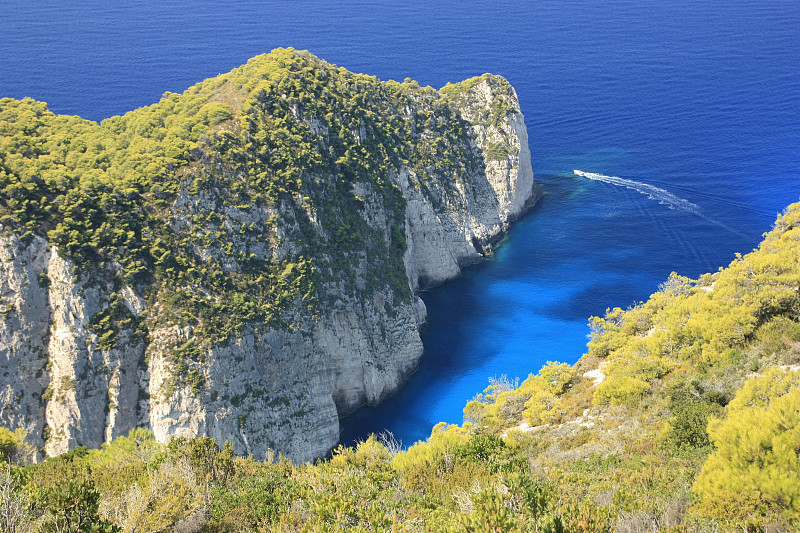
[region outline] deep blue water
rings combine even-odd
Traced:
[[[430,314],[423,365],[404,391],[377,409],[364,409],[343,421],[345,441],[387,428],[407,444],[426,436],[437,421],[460,422],[462,406],[496,374],[523,378],[549,360],[573,362],[584,352],[588,316],[647,298],[673,270],[692,277],[728,263],[735,252],[753,249],[780,210],[800,196],[800,3],[793,0],[676,1],[637,0],[509,2],[408,1],[398,5],[374,1],[217,2],[180,0],[169,2],[20,2],[0,0],[0,95],[46,100],[53,111],[97,120],[157,101],[164,91],[180,92],[200,80],[234,68],[250,57],[282,45],[308,50],[331,62],[385,79],[413,78],[436,87],[488,71],[507,76],[518,92],[530,135],[534,172],[549,194],[515,226],[490,261],[470,269],[459,280],[423,294]],[[699,213],[670,208],[636,190],[572,176],[573,167],[653,185],[699,207]]]

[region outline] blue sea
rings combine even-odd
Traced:
[[[180,92],[198,81],[232,69],[253,56],[284,45],[307,50],[331,62],[384,79],[412,78],[435,87],[486,72],[502,74],[516,87],[528,127],[535,175],[548,194],[511,230],[489,261],[466,270],[462,278],[423,294],[431,319],[423,338],[426,352],[421,368],[402,392],[378,408],[365,408],[342,421],[344,443],[387,429],[407,445],[426,437],[436,422],[461,423],[463,405],[487,385],[488,376],[525,377],[549,360],[575,362],[586,349],[588,316],[646,299],[673,270],[690,277],[715,270],[756,246],[779,212],[800,195],[800,2],[795,0],[661,1],[654,0],[424,1],[261,2],[155,1],[122,2],[0,1],[0,97],[31,97],[48,102],[52,111],[97,120],[155,102],[166,91]],[[574,168],[628,181],[586,179],[571,174]]]

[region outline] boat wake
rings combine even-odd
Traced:
[[[589,179],[623,187],[634,190],[649,197],[670,208],[689,212],[697,215],[701,215],[700,207],[665,190],[655,186],[623,178],[595,173],[580,171],[582,170],[573,170],[574,174]]]
[[[708,222],[734,234],[745,237],[742,233],[703,214],[699,206],[658,187],[636,181],[613,176],[608,176],[601,174],[582,171],[575,169],[574,174],[585,178],[631,189],[636,191],[670,208],[690,213]],[[699,257],[702,253],[690,245],[689,250]],[[674,236],[680,245],[688,245],[688,242],[682,242],[682,238],[675,234]],[[650,216],[656,219],[652,212],[643,209]]]

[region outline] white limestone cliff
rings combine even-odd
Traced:
[[[420,333],[426,319],[425,305],[417,295],[419,289],[451,279],[491,250],[492,244],[540,194],[533,178],[526,129],[515,97],[503,121],[483,125],[476,117],[494,103],[496,88],[485,79],[471,87],[460,112],[472,125],[475,153],[481,155],[482,168],[447,186],[431,182],[423,193],[411,169],[402,167],[391,177],[405,196],[406,272],[413,295],[408,302],[379,291],[367,299],[354,298],[335,284],[325,287],[331,303],[321,304],[319,316],[298,316],[293,328],[247,326],[237,338],[209,346],[194,368],[203,375],[201,391],[175,379],[169,349],[195,337],[191,326],[155,325],[145,339],[132,330],[121,330],[114,348],[103,348],[89,321],[116,296],[135,317],[159,309],[148,309],[143,287],[115,287],[86,279],[42,237],[0,229],[0,426],[26,429],[29,443],[51,456],[81,445],[96,447],[136,427],[150,427],[158,440],[205,435],[232,443],[237,452],[262,457],[269,448],[300,462],[325,455],[339,442],[339,417],[365,404],[374,405],[396,392],[417,368],[423,351]],[[187,194],[184,189],[173,206],[175,224],[189,224],[188,213],[214,210],[214,191]],[[391,230],[382,206],[367,184],[354,184],[365,203],[364,217],[384,235]],[[234,211],[221,214],[237,224],[265,219],[275,213],[271,207],[245,215]],[[489,151],[499,142],[508,149],[499,157]],[[291,239],[282,237],[280,247],[292,247]],[[366,264],[355,272],[356,280],[365,273]]]
[[[419,188],[410,185],[408,171],[401,173],[399,180],[407,201],[407,228],[410,256],[407,263],[412,283],[419,283],[424,287],[438,284],[458,276],[464,266],[474,263],[490,252],[492,242],[509,228],[510,223],[521,215],[542,193],[534,181],[527,132],[515,92],[513,96],[513,108],[499,125],[483,125],[477,118],[480,113],[490,108],[497,95],[486,77],[480,82],[471,88],[459,110],[462,116],[472,123],[472,131],[476,146],[483,155],[485,171],[466,180],[469,190],[460,189],[443,212],[437,210]],[[488,153],[492,143],[500,143],[511,152],[503,158],[490,157]]]

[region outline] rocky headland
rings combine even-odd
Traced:
[[[180,95],[167,93],[157,104],[97,123],[51,113],[43,102],[0,99],[0,426],[24,429],[40,455],[57,455],[77,446],[96,447],[137,427],[150,427],[158,440],[205,435],[232,443],[236,452],[262,457],[269,448],[300,462],[327,454],[339,441],[339,418],[364,404],[375,405],[396,391],[417,368],[423,351],[419,333],[427,315],[418,291],[452,278],[491,251],[492,243],[541,195],[532,173],[526,129],[514,89],[503,78],[488,74],[437,90],[411,82],[385,82],[332,65],[305,52],[283,49],[255,58],[236,70],[200,83]]]

